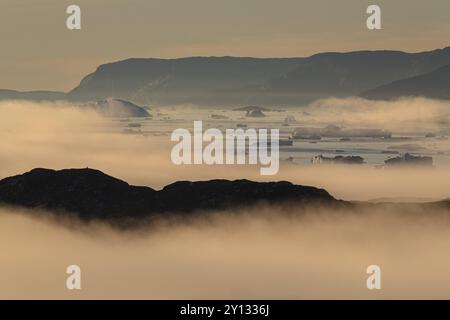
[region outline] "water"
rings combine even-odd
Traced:
[[[406,153],[423,156],[432,156],[435,167],[450,166],[450,142],[443,134],[428,138],[425,137],[426,132],[393,132],[392,138],[388,139],[382,138],[353,138],[343,141],[339,138],[324,138],[316,141],[295,139],[292,146],[280,146],[280,156],[282,161],[291,158],[294,164],[310,165],[313,157],[319,155],[327,157],[344,156],[360,156],[364,158],[365,166],[376,166],[383,165],[385,160]],[[165,136],[169,138],[172,131],[178,128],[192,129],[194,120],[202,120],[204,129],[211,128],[217,128],[223,131],[228,128],[235,130],[238,124],[246,124],[248,128],[257,128],[279,129],[281,139],[287,139],[296,127],[324,127],[330,123],[319,123],[311,117],[298,123],[286,125],[283,121],[289,115],[299,113],[301,111],[293,112],[266,112],[266,118],[246,118],[243,112],[218,110],[194,109],[183,112],[173,108],[164,109],[162,115],[147,119],[138,118],[118,119],[111,120],[111,125],[108,130],[116,131],[143,136]],[[218,114],[226,117],[229,119],[212,119],[210,114]],[[129,124],[140,124],[136,127],[130,127]]]

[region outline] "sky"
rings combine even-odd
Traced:
[[[133,57],[149,57],[170,58],[190,56],[233,56],[278,57],[308,56],[317,52],[389,49],[412,52],[432,50],[449,46],[450,22],[450,1],[446,0],[339,0],[126,0],[1,0],[0,5],[0,88],[20,90],[35,90],[39,89],[68,91],[75,87],[85,75],[93,71],[101,64]],[[366,7],[371,4],[378,4],[382,11],[382,30],[370,31],[366,28]],[[80,5],[82,15],[82,30],[71,30],[66,29],[66,7],[72,4]]]

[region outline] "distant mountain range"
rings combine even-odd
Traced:
[[[67,99],[67,95],[63,92],[45,91],[30,91],[24,92],[12,90],[4,89],[0,89],[0,100],[23,100],[44,101],[42,100],[49,101],[63,100]]]
[[[79,85],[68,93],[42,92],[33,92],[23,93],[11,91],[0,91],[0,99],[15,97],[19,99],[41,99],[47,96],[49,100],[64,98],[73,101],[88,101],[99,100],[111,97],[148,105],[161,105],[187,103],[202,105],[219,106],[256,104],[271,105],[276,104],[289,105],[309,102],[316,99],[334,96],[341,97],[359,95],[367,97],[386,98],[421,93],[427,97],[448,99],[448,68],[450,64],[450,47],[442,49],[417,53],[408,53],[397,51],[362,51],[343,53],[323,53],[304,58],[250,58],[228,57],[197,57],[174,59],[131,59],[102,65],[94,72],[83,78]]]

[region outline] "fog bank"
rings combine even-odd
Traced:
[[[283,211],[275,208],[257,208],[236,212],[223,212],[194,221],[124,232],[111,229],[103,225],[79,226],[68,228],[51,220],[32,217],[19,210],[0,209],[0,298],[4,298],[135,299],[299,299],[322,298],[330,299],[429,298],[448,299],[450,282],[450,224],[448,212],[425,210],[411,206],[400,210],[390,207],[352,212],[310,208],[292,208],[290,217],[283,216]],[[66,267],[73,264],[80,265],[82,273],[82,291],[70,291],[65,288]],[[373,264],[380,265],[382,272],[382,290],[369,291],[366,287],[366,267]]]

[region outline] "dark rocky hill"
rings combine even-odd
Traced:
[[[254,182],[246,180],[229,181],[225,180],[215,180],[194,182],[182,181],[171,184],[159,191],[146,187],[131,186],[125,182],[107,175],[98,170],[88,169],[67,169],[58,171],[47,169],[35,169],[24,174],[6,178],[0,181],[0,203],[10,205],[70,212],[75,213],[83,219],[108,219],[124,217],[140,217],[157,213],[178,213],[182,214],[200,210],[215,209],[225,209],[256,204],[262,202],[273,204],[293,203],[298,204],[314,203],[333,204],[339,202],[324,190],[311,187],[301,186],[286,182]]]
[[[150,115],[146,109],[131,102],[119,99],[105,99],[99,101],[88,103],[85,106],[93,109],[102,115],[108,117],[150,117]]]

